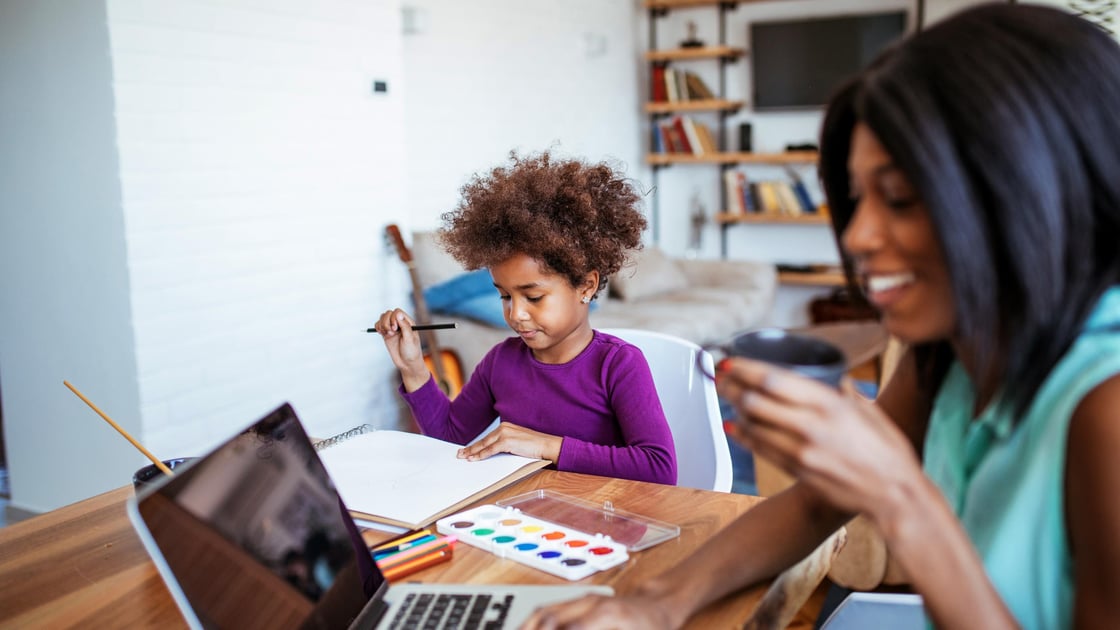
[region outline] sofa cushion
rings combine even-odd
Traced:
[[[506,326],[501,300],[495,288],[489,271],[485,268],[456,275],[450,279],[427,288],[423,292],[425,301],[429,309],[469,318],[500,328]]]
[[[636,301],[688,288],[688,280],[675,261],[654,246],[647,246],[635,256],[635,266],[618,271],[610,280],[609,285],[611,294],[627,302]]]

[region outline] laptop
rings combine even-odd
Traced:
[[[286,403],[206,455],[158,483],[141,489],[127,504],[130,519],[190,627],[195,628],[435,628],[518,627],[536,607],[591,594],[613,595],[610,587],[589,585],[389,584],[381,574],[291,405]]]

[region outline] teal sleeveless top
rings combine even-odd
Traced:
[[[1010,414],[992,404],[974,421],[971,416],[976,393],[959,363],[952,364],[935,401],[924,445],[923,466],[928,476],[935,482],[962,523],[985,566],[987,574],[1009,609],[1024,628],[1067,628],[1072,625],[1074,596],[1073,569],[1064,518],[1064,478],[1070,417],[1084,396],[1108,377],[1120,373],[1120,285],[1105,292],[1069,351],[1054,367],[1016,427]]]

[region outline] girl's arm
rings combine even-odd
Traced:
[[[435,438],[459,444],[465,444],[477,437],[497,416],[489,382],[490,367],[494,362],[493,350],[482,359],[457,396],[454,401],[450,401],[431,376],[417,390],[410,392],[402,386],[401,393],[422,433]]]
[[[591,474],[673,485],[677,479],[677,467],[673,438],[658,396],[648,364],[640,350],[633,346],[623,346],[614,354],[605,369],[604,386],[624,444],[620,446],[565,438],[557,465],[563,470],[575,470]]]

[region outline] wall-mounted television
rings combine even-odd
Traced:
[[[888,12],[775,21],[750,22],[749,35],[752,105],[755,110],[810,108],[824,105],[834,89],[869,63],[886,46],[905,34],[907,19],[906,10]]]

